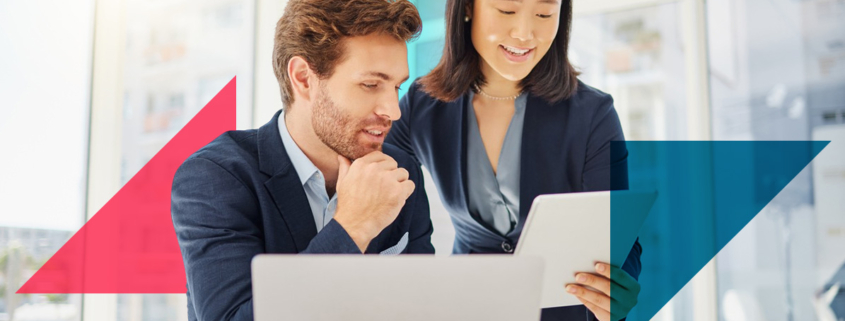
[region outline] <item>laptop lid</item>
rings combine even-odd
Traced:
[[[539,320],[541,283],[544,265],[542,259],[534,257],[494,256],[475,256],[439,257],[418,255],[389,257],[353,255],[293,255],[263,254],[255,257],[252,262],[253,298],[255,321],[284,320],[521,320]]]

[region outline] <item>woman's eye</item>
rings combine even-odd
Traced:
[[[536,15],[541,18],[551,18],[552,16],[551,14],[547,15],[541,14]]]
[[[511,15],[515,13],[514,11],[509,11],[499,10],[500,13],[507,15]]]
[[[372,88],[376,88],[377,86],[377,84],[369,84],[365,83],[361,85],[365,86],[364,87],[372,89]]]

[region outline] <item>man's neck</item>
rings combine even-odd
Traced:
[[[311,122],[310,115],[296,110],[304,108],[298,106],[284,112],[284,119],[279,121],[284,121],[289,133],[296,144],[308,158],[320,171],[325,178],[327,191],[329,195],[334,194],[338,173],[338,167],[337,154],[320,140],[314,131]]]

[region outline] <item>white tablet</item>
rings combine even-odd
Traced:
[[[595,262],[609,262],[620,267],[629,252],[617,253],[611,258],[611,222],[610,218],[611,204],[611,191],[539,195],[533,202],[515,251],[516,256],[538,256],[544,258],[546,264],[541,303],[543,307],[556,307],[582,304],[575,297],[565,291],[565,284],[575,283],[574,275],[578,272],[595,272]],[[614,231],[614,243],[618,239],[624,247],[630,249],[657,196],[655,191],[644,192],[632,191],[613,191],[614,206],[625,206],[625,224]]]
[[[431,255],[384,256],[342,255],[257,255],[252,262],[252,285],[255,321],[288,320],[364,320],[368,321],[423,320],[539,320],[541,284],[544,265],[541,258],[505,256],[461,256],[442,258]]]

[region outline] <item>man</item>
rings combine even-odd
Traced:
[[[280,85],[285,108],[258,130],[234,131],[225,133],[187,159],[175,175],[172,193],[172,215],[187,273],[188,314],[191,320],[252,320],[250,261],[258,253],[434,253],[430,240],[432,227],[420,169],[410,156],[383,141],[393,122],[399,118],[398,86],[408,78],[406,42],[419,33],[421,22],[416,9],[406,0],[290,0],[276,30],[273,66]]]

